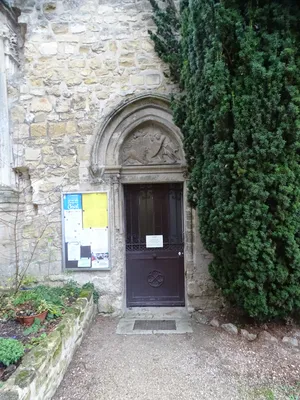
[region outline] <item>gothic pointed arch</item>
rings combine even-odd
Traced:
[[[182,144],[182,136],[180,131],[173,122],[170,107],[170,102],[167,96],[151,94],[144,94],[133,98],[121,104],[113,112],[108,115],[99,131],[97,132],[92,150],[90,171],[94,177],[101,176],[105,171],[122,169],[137,166],[145,166],[149,167],[153,166],[165,165],[171,167],[184,166],[185,162]]]

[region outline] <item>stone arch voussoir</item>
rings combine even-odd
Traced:
[[[182,144],[182,136],[180,131],[175,125],[172,120],[172,115],[170,109],[170,102],[167,96],[152,94],[144,94],[133,98],[121,104],[111,113],[106,118],[100,129],[96,134],[94,144],[92,149],[90,170],[93,176],[101,176],[105,170],[110,168],[117,169],[127,165],[141,165],[145,164],[150,165],[165,164],[184,165],[184,156]]]

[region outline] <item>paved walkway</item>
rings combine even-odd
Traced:
[[[221,330],[205,325],[193,323],[193,332],[180,335],[116,335],[118,320],[98,316],[94,324],[76,354],[53,400],[184,400],[211,400],[220,399],[224,400],[247,399],[290,399],[287,395],[280,394],[270,398],[270,391],[274,383],[287,385],[286,379],[291,379],[295,365],[300,365],[299,353],[282,347],[275,347],[258,342],[252,343],[245,342],[242,338],[231,336]]]

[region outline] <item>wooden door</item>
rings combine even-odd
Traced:
[[[184,306],[184,292],[183,221],[182,212],[183,192],[181,183],[174,183],[170,184],[156,184],[128,185],[124,186],[125,196],[126,222],[126,262],[127,306]],[[148,247],[153,245],[158,247]]]

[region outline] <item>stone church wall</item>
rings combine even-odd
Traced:
[[[92,147],[105,118],[123,102],[136,96],[148,93],[168,95],[177,88],[166,78],[168,70],[156,54],[148,33],[148,29],[154,29],[150,4],[148,0],[15,0],[15,4],[22,12],[17,22],[26,28],[22,70],[9,85],[10,100],[10,123],[14,136],[14,167],[20,177],[17,189],[21,190],[24,203],[19,219],[21,228],[22,244],[21,256],[25,266],[30,262],[28,273],[54,280],[74,278],[79,281],[93,281],[103,295],[102,311],[120,310],[124,305],[125,273],[118,263],[118,253],[113,258],[112,271],[67,273],[62,272],[61,225],[61,192],[112,190],[113,186],[107,180],[95,185],[91,180],[90,170]],[[187,272],[187,290],[192,308],[210,307],[211,286],[207,274],[207,265],[210,257],[202,247],[197,232],[197,227],[193,225],[193,267]],[[123,232],[113,234],[112,248],[116,249],[123,239]]]

